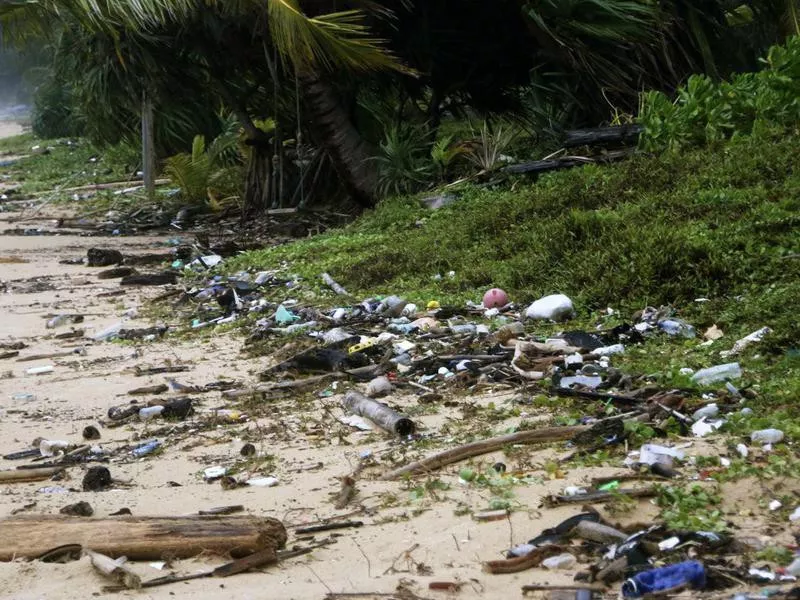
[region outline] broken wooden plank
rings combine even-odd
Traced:
[[[45,515],[16,516],[0,520],[0,561],[8,561],[23,557],[34,558],[55,547],[70,544],[79,544],[114,558],[125,556],[133,560],[159,560],[166,556],[185,558],[207,552],[242,557],[267,548],[280,548],[286,543],[287,535],[283,524],[276,519],[245,516],[194,516],[148,517],[121,516],[96,519]]]

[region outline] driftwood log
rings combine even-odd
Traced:
[[[350,391],[345,396],[342,403],[343,407],[350,413],[367,418],[386,431],[402,436],[413,434],[416,428],[414,422],[406,416],[400,414],[383,404],[354,391]]]
[[[643,130],[642,126],[633,124],[629,125],[605,127],[586,129],[571,130],[566,132],[562,146],[567,148],[590,145],[605,145],[616,144],[631,145],[635,146],[638,142],[639,136]]]
[[[444,451],[394,470],[381,476],[381,480],[393,480],[408,475],[424,472],[430,472],[456,462],[502,449],[505,445],[518,444],[549,443],[568,440],[579,434],[589,430],[591,426],[571,426],[567,427],[556,427],[518,432],[469,443],[450,450]]]
[[[42,515],[14,517],[0,520],[0,561],[9,561],[20,557],[35,558],[54,548],[70,544],[77,544],[113,558],[125,556],[132,560],[159,560],[165,557],[184,558],[207,552],[241,557],[269,548],[276,549],[284,546],[287,536],[284,525],[276,519],[245,516],[110,517],[99,519]]]

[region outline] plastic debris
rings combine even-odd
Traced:
[[[574,313],[574,308],[572,300],[564,294],[554,294],[542,298],[536,301],[529,306],[525,313],[526,318],[534,320],[540,320],[561,321],[571,317]]]
[[[768,327],[762,327],[756,331],[736,341],[730,351],[724,351],[719,354],[724,358],[736,355],[740,353],[746,348],[752,344],[761,342],[764,338],[773,331]]]
[[[715,366],[697,371],[691,378],[694,382],[700,385],[708,385],[730,379],[739,379],[742,375],[742,371],[739,363],[734,362]]]
[[[498,288],[493,288],[484,293],[483,300],[483,306],[486,308],[501,308],[509,303],[509,298],[506,292]]]
[[[780,430],[771,428],[752,432],[750,436],[751,441],[764,444],[772,444],[780,442],[784,439],[784,432]]]
[[[665,567],[654,569],[640,573],[624,582],[622,588],[623,596],[627,598],[636,598],[648,594],[670,589],[684,584],[694,589],[701,589],[705,587],[706,581],[705,569],[701,562],[693,561],[687,561]]]

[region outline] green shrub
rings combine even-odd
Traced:
[[[645,128],[639,142],[642,148],[649,151],[669,150],[714,143],[733,137],[744,135],[766,136],[787,131],[796,131],[800,122],[800,36],[794,36],[783,45],[772,47],[763,62],[766,68],[756,73],[744,73],[733,76],[730,81],[716,82],[704,75],[691,75],[686,85],[678,90],[676,99],[672,101],[664,93],[652,91],[643,95],[638,120]]]

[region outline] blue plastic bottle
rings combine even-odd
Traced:
[[[695,589],[700,589],[704,587],[706,582],[705,571],[703,564],[697,561],[688,561],[640,573],[624,582],[622,588],[623,596],[627,598],[636,598],[648,593],[661,591],[685,585]]]

